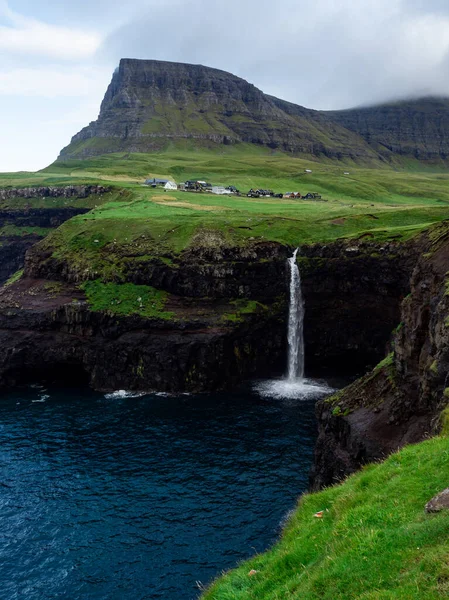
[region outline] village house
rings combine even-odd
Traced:
[[[233,192],[227,188],[226,188],[222,186],[212,186],[212,190],[211,190],[213,194],[222,195],[228,195],[233,194]]]
[[[153,178],[152,179],[148,179],[145,181],[145,185],[148,185],[152,187],[162,187],[170,180],[165,179]]]
[[[171,190],[173,191],[178,189],[178,187],[176,183],[172,181],[166,181],[168,182],[164,185],[164,189],[167,190]]]

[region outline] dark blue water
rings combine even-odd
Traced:
[[[0,598],[10,600],[92,600],[195,599],[200,592],[196,581],[206,585],[223,570],[267,548],[279,535],[281,521],[305,489],[315,440],[314,400],[275,399],[263,398],[249,389],[230,394],[172,397],[152,396],[108,399],[90,391],[41,390],[36,388],[11,393],[0,401]]]

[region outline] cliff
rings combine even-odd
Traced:
[[[449,229],[446,223],[432,229],[421,238],[420,255],[411,278],[411,293],[404,298],[401,309],[401,317],[391,343],[392,352],[375,369],[335,396],[318,403],[319,434],[312,477],[314,489],[331,484],[358,469],[365,463],[381,459],[406,444],[417,442],[439,431],[444,419],[444,412],[449,402],[449,390],[447,386],[447,374],[449,370],[449,336],[448,329],[449,297],[447,293],[447,273],[449,262]]]
[[[86,213],[93,204],[92,199],[99,204],[109,197],[110,188],[99,185],[71,185],[67,186],[58,186],[14,187],[0,188],[0,285],[7,281],[9,277],[24,266],[25,252],[36,243],[44,238],[50,231],[76,215]]]
[[[148,60],[122,59],[114,74],[101,106],[99,117],[73,137],[70,145],[62,150],[60,158],[83,158],[113,152],[150,152],[162,149],[171,141],[190,139],[199,147],[245,142],[290,152],[369,160],[377,158],[377,154],[360,137],[327,119],[323,114],[287,103],[266,95],[250,83],[229,73],[204,66]]]
[[[393,153],[405,157],[409,157],[427,161],[446,160],[449,155],[449,98],[424,98],[418,100],[398,102],[376,106],[337,111],[332,111],[324,113],[329,119],[361,136],[374,149],[387,158]]]
[[[98,390],[124,389],[168,391],[206,391],[232,387],[244,378],[282,369],[282,361],[285,345],[283,322],[286,310],[285,295],[279,291],[278,280],[285,266],[285,248],[267,243],[254,245],[250,250],[233,249],[226,257],[219,251],[188,252],[173,265],[161,261],[134,263],[134,268],[127,273],[129,282],[121,283],[82,280],[72,272],[40,253],[39,244],[28,252],[23,279],[0,290],[0,385],[15,385],[29,380],[62,378],[65,383],[85,381]],[[266,285],[266,276],[274,274],[273,285]],[[183,266],[189,267],[187,273],[183,274]],[[157,283],[166,289],[152,287]]]
[[[170,391],[202,391],[232,387],[247,377],[268,377],[282,374],[286,363],[286,327],[288,284],[286,261],[293,249],[279,243],[255,240],[239,245],[228,244],[218,233],[196,234],[194,243],[179,252],[158,249],[150,237],[151,255],[142,237],[141,244],[117,243],[117,239],[103,247],[100,231],[83,249],[81,236],[89,220],[72,220],[28,251],[23,278],[0,291],[0,385],[10,385],[29,379],[62,376],[66,379],[86,380],[95,389],[128,389]],[[396,242],[381,245],[370,242],[360,243],[356,249],[347,241],[333,244],[303,247],[299,264],[303,274],[303,288],[307,307],[305,325],[309,371],[355,374],[374,364],[383,356],[389,335],[399,316],[400,301],[407,292],[414,249]],[[369,276],[363,276],[368,264]]]

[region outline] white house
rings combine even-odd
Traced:
[[[312,170],[308,169],[305,169],[305,173],[312,173]]]
[[[225,188],[221,186],[213,186],[211,192],[218,195],[227,195],[232,194],[232,191],[228,190]]]
[[[164,189],[167,190],[177,190],[178,188],[178,187],[176,183],[171,181],[167,181],[165,185],[164,184]]]

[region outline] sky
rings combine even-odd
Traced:
[[[75,133],[97,117],[101,101],[120,58],[142,58],[194,63],[222,69],[244,78],[267,93],[314,109],[338,109],[424,95],[449,95],[449,0],[279,0],[95,0],[0,0],[0,171],[37,170],[50,164]]]

